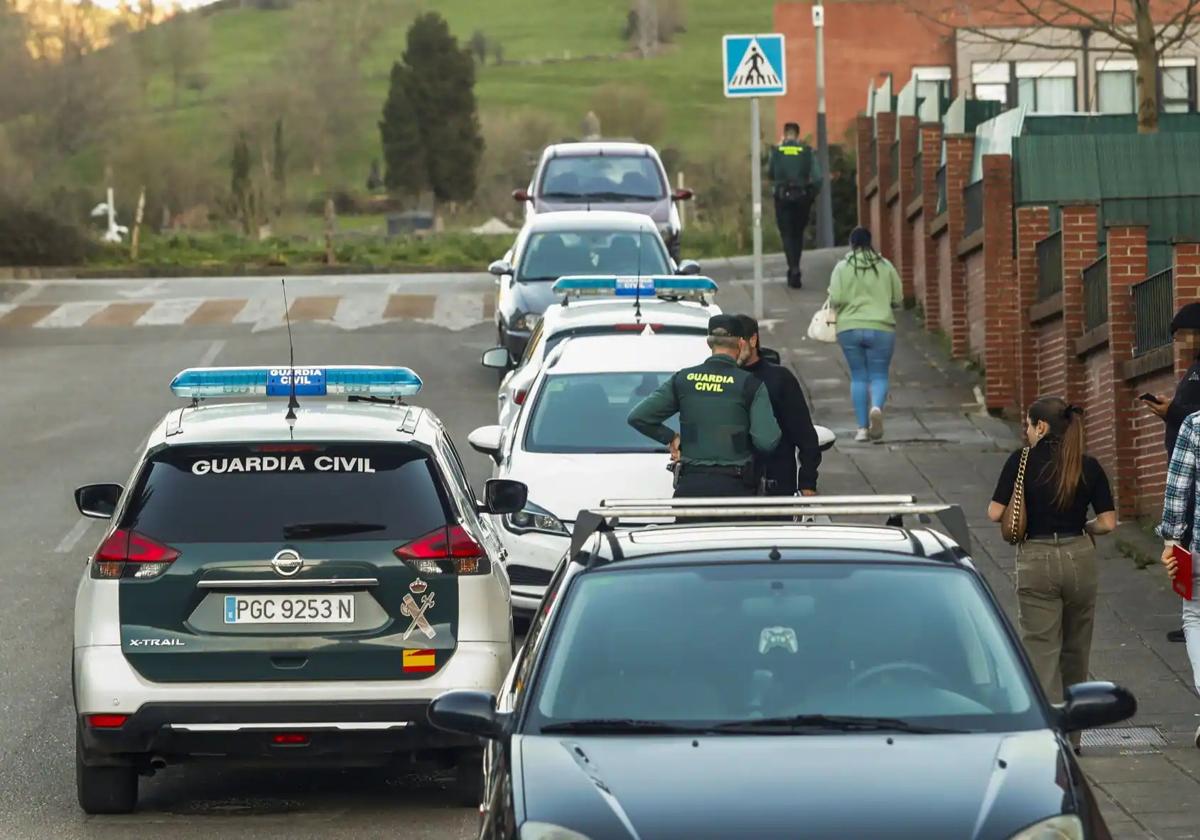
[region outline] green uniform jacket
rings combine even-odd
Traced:
[[[885,331],[895,331],[895,319],[893,310],[902,304],[902,287],[898,272],[888,260],[876,254],[856,253],[852,252],[842,259],[835,267],[830,280],[829,291],[830,304],[837,312],[836,328],[839,333],[854,329],[867,329]]]
[[[819,191],[821,183],[821,171],[813,149],[798,141],[785,140],[779,145],[771,149],[767,170],[768,177],[773,185],[773,191],[776,196],[780,196],[784,185],[790,183],[809,188],[811,194],[815,195]]]
[[[724,354],[715,354],[701,365],[680,370],[636,406],[629,415],[628,422],[641,433],[664,444],[670,444],[676,434],[663,422],[675,414],[680,415],[681,461],[686,464],[713,466],[740,466],[752,461],[754,451],[771,452],[782,437],[766,388],[756,376],[738,367],[734,359]]]

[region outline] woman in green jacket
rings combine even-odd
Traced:
[[[859,226],[850,235],[851,251],[838,263],[832,274],[829,289],[830,304],[837,314],[837,339],[843,350],[851,375],[851,394],[858,425],[856,441],[879,440],[883,437],[883,411],[889,385],[889,371],[895,343],[895,320],[893,312],[902,302],[901,282],[895,267],[871,247],[871,232]]]

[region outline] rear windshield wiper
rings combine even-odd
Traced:
[[[837,731],[844,732],[860,732],[889,731],[916,734],[965,734],[969,730],[936,727],[913,723],[899,718],[808,714],[803,715],[732,721],[713,725],[712,731],[729,733],[752,732]]]
[[[543,734],[564,733],[591,734],[622,734],[626,733],[645,734],[694,734],[705,731],[706,727],[692,727],[673,724],[661,721],[609,718],[585,719],[545,725],[540,729]]]
[[[283,535],[285,539],[292,539],[315,538],[345,535],[386,530],[388,526],[383,524],[353,521],[313,521],[315,522],[294,523],[283,526]]]

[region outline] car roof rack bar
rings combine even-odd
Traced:
[[[942,502],[932,503],[905,502],[824,504],[812,504],[813,497],[722,497],[724,498],[644,499],[639,505],[615,506],[602,502],[601,507],[580,511],[575,531],[579,532],[580,517],[588,516],[588,522],[599,521],[611,528],[628,519],[689,519],[752,520],[763,517],[837,516],[842,517],[887,516],[890,524],[901,525],[902,516],[916,516],[922,523],[930,523],[935,517],[951,538],[966,552],[970,552],[971,539],[965,516],[960,506]],[[599,528],[594,526],[581,540],[580,545]],[[633,527],[639,527],[644,523],[632,523]]]
[[[839,495],[796,497],[738,497],[714,498],[676,498],[662,501],[673,508],[710,507],[718,504],[739,507],[773,507],[782,505],[823,506],[843,506],[852,505],[875,506],[892,506],[917,503],[914,495]],[[660,506],[660,501],[643,499],[604,499],[600,504],[601,509],[643,508],[649,505]]]

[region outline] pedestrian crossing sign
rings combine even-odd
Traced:
[[[726,35],[723,39],[723,61],[726,97],[780,96],[786,93],[787,81],[785,61],[784,36],[780,34],[759,34],[755,35]]]

